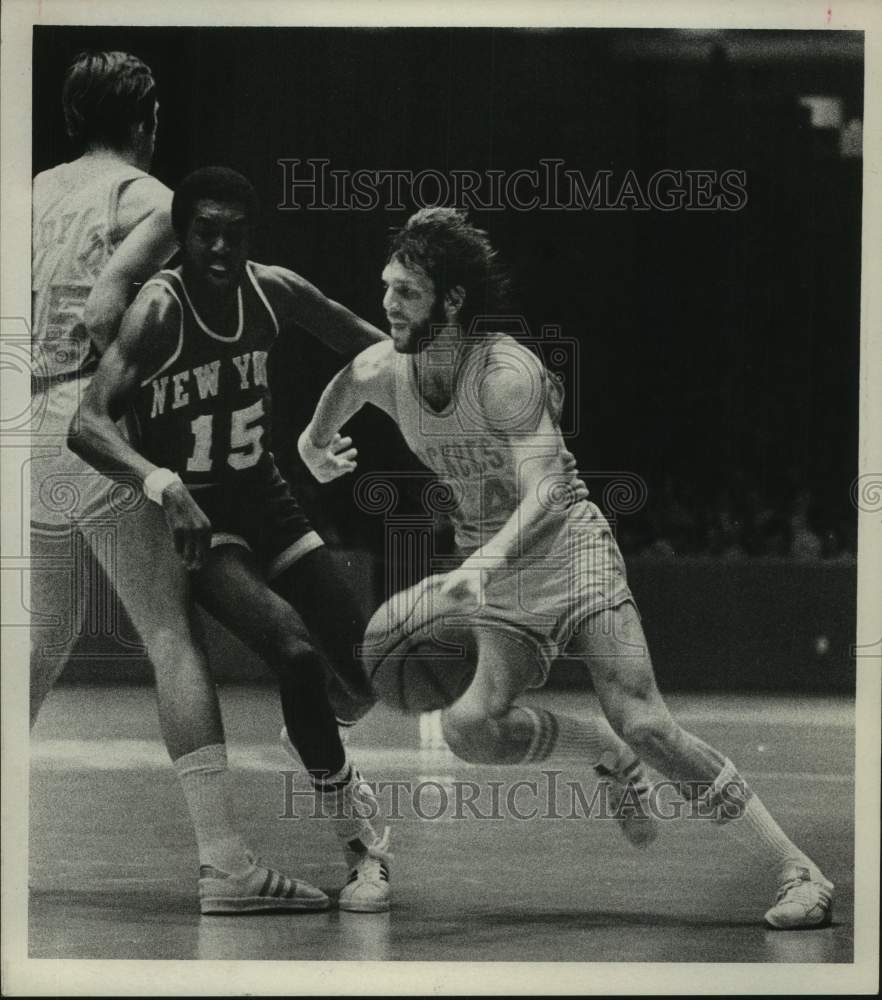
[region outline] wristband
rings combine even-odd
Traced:
[[[157,468],[148,474],[143,483],[143,491],[148,499],[161,506],[163,493],[168,485],[181,482],[179,475],[168,468]]]

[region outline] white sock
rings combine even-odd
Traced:
[[[615,733],[604,719],[581,720],[540,709],[529,708],[520,705],[516,708],[527,716],[533,724],[533,736],[522,762],[541,762],[551,758],[575,758],[581,764],[586,764],[593,767],[599,765],[616,775],[635,762],[636,755]]]
[[[727,759],[720,773],[705,796],[721,809],[720,823],[746,851],[764,867],[777,873],[788,861],[800,864],[819,874],[817,867],[786,835],[757,796],[740,776],[731,761]]]
[[[226,785],[227,773],[227,758],[225,744],[214,744],[197,749],[175,760],[174,765],[182,786],[196,834],[200,865],[210,865],[222,871],[233,874],[243,872],[250,867],[245,846],[232,818],[232,810]]]
[[[347,756],[341,770],[319,781],[314,781],[314,786],[323,799],[323,813],[330,821],[335,834],[340,842],[347,864],[352,868],[363,857],[368,847],[380,839],[373,826],[372,819],[379,819],[379,804],[368,786],[361,784],[361,777]]]

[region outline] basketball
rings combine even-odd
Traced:
[[[408,590],[394,595],[377,610],[367,627],[362,656],[377,696],[382,702],[404,713],[416,714],[449,707],[466,690],[476,670],[477,652],[474,631],[468,624],[457,620],[458,614],[455,602],[440,599],[437,588],[444,577],[428,577]]]

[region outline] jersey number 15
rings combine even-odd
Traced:
[[[226,461],[234,470],[243,470],[256,464],[262,451],[263,426],[261,422],[264,415],[263,400],[259,400],[248,407],[231,413],[230,448]],[[194,451],[187,461],[187,472],[210,472],[213,466],[211,454],[214,414],[195,417],[191,423],[191,430],[195,439]]]

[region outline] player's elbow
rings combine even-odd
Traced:
[[[96,409],[92,401],[86,396],[75,412],[68,427],[66,442],[69,449],[79,457],[88,462],[95,456],[97,443],[100,438],[101,415]]]
[[[113,338],[120,319],[125,309],[125,298],[115,294],[112,288],[96,284],[84,305],[83,321],[89,335],[99,352],[103,354]]]
[[[68,426],[66,439],[66,443],[69,450],[81,458],[85,459],[88,446],[86,439],[88,434],[87,421],[82,406],[74,414]]]
[[[71,420],[67,431],[66,442],[68,449],[80,458],[85,458],[84,431],[79,409]]]

